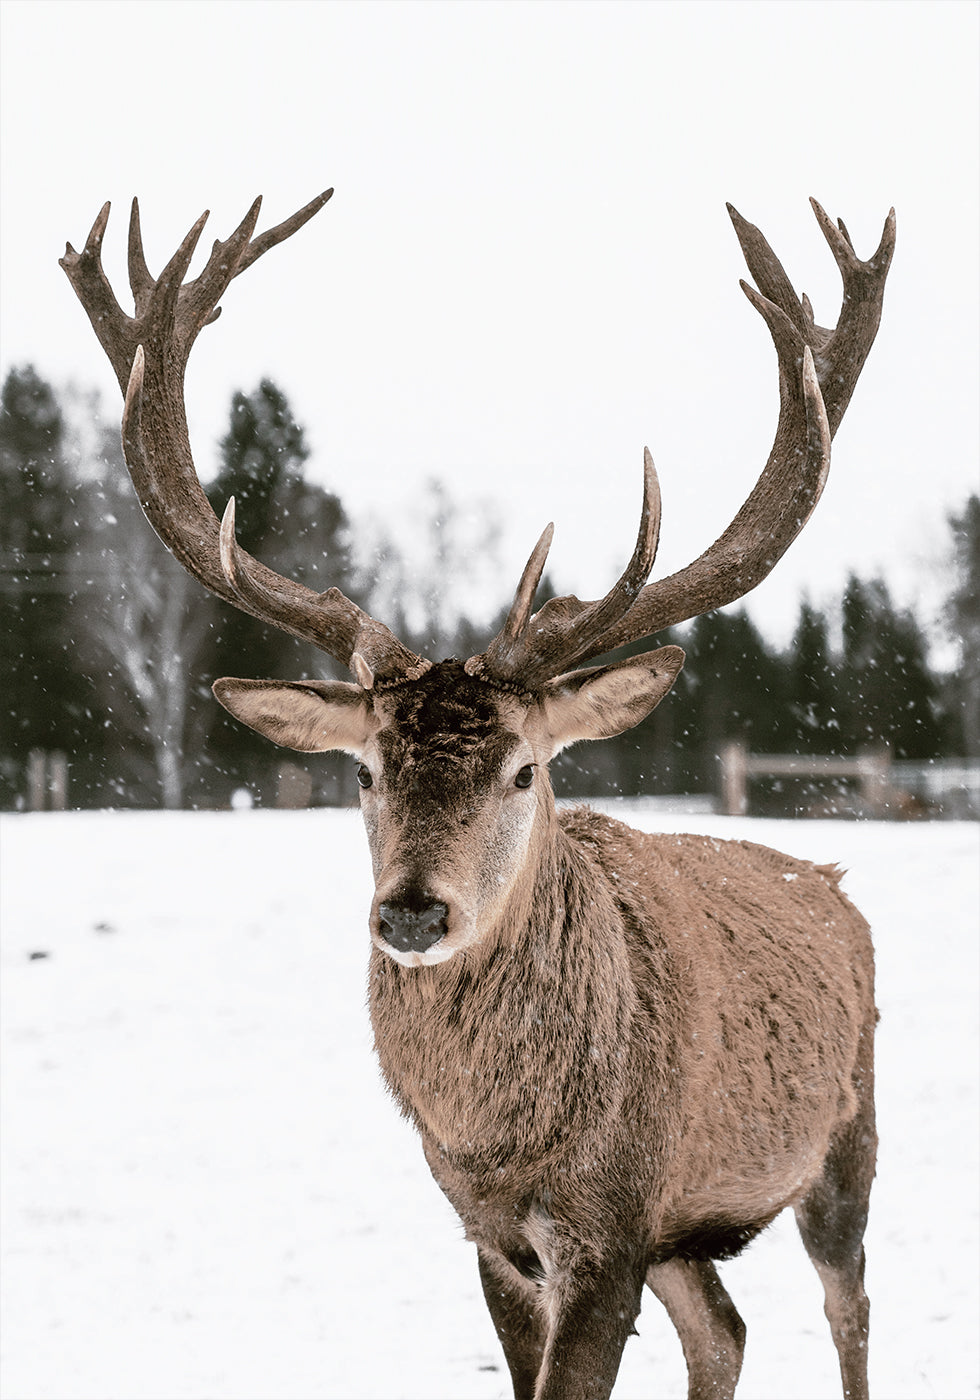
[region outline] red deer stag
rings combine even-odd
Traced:
[[[276,742],[306,752],[340,749],[354,755],[377,886],[371,910],[370,1005],[380,1065],[395,1098],[420,1132],[429,1166],[477,1246],[481,1283],[520,1400],[595,1400],[609,1395],[647,1283],[666,1308],[684,1344],[691,1397],[732,1397],[741,1364],[745,1329],[715,1270],[790,1205],[823,1285],[846,1397],[866,1397],[868,1315],[862,1242],[876,1150],[872,1087],[873,959],[867,925],[840,891],[837,873],[740,840],[645,835],[585,809],[556,813],[548,761],[570,743],[615,735],[637,724],[668,692],[684,661],[677,646],[578,670],[583,662],[743,596],[767,575],[811,514],[827,474],[830,445],[876,333],[894,240],[893,212],[874,257],[859,261],[845,227],[813,208],[843,278],[843,309],[835,330],[818,327],[758,229],[729,211],[757,289],[742,287],[767,324],[778,356],[780,407],[774,447],[758,482],[726,532],[691,566],[649,585],[659,527],[659,486],[647,452],[639,539],[627,570],[604,599],[587,603],[565,596],[531,612],[550,541],[550,526],[532,553],[503,628],[480,656],[430,664],[335,589],[318,594],[271,571],[236,545],[233,501],[219,526],[195,476],[182,399],[187,354],[232,279],[322,208],[329,191],[274,229],[253,239],[259,201],[228,240],[216,242],[201,276],[183,283],[206,216],[198,220],[158,279],[146,268],[135,202],[128,243],[135,316],[121,310],[100,267],[107,204],[79,254],[69,246],[62,262],[124,389],[123,443],[133,482],[152,526],[185,567],[218,597],[317,646],[349,667],[354,682],[218,679],[214,694],[235,716]]]

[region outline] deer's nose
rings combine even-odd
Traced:
[[[392,947],[401,952],[425,952],[447,934],[448,905],[441,901],[434,901],[424,904],[421,908],[413,907],[415,902],[383,901],[378,907],[379,933]]]

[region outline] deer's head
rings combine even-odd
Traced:
[[[340,682],[283,683],[226,679],[215,682],[215,695],[234,715],[274,741],[306,752],[342,749],[357,758],[361,806],[373,860],[376,888],[371,911],[371,935],[377,947],[407,966],[441,962],[480,940],[534,879],[529,867],[555,814],[547,763],[564,747],[579,740],[609,737],[638,723],[669,690],[684,661],[680,648],[666,647],[619,664],[574,672],[546,682],[531,694],[470,674],[459,661],[440,662],[415,679],[370,686]]]

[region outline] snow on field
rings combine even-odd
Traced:
[[[3,1371],[6,1400],[396,1400],[485,1400],[510,1394],[504,1364],[479,1292],[474,1253],[426,1170],[419,1145],[378,1084],[364,1002],[370,869],[356,813],[47,814],[2,819],[4,1108]],[[637,804],[626,814],[636,825],[741,836],[850,869],[844,885],[874,924],[878,952],[880,1160],[868,1237],[872,1391],[881,1400],[977,1396],[977,826],[789,823],[655,815]],[[722,1272],[750,1334],[739,1400],[812,1400],[841,1394],[819,1286],[787,1217]],[[686,1394],[680,1348],[660,1307],[649,1293],[614,1394],[621,1399]]]

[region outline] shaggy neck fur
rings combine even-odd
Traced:
[[[625,1090],[621,1047],[630,1040],[636,1001],[615,905],[594,857],[560,829],[553,806],[541,800],[537,864],[481,944],[434,968],[405,969],[376,951],[371,964],[371,1007],[382,1070],[401,1107],[446,1156],[478,1173],[545,1165],[573,1139],[588,1140],[620,1111]],[[581,929],[598,921],[609,933],[604,939],[581,939]]]

